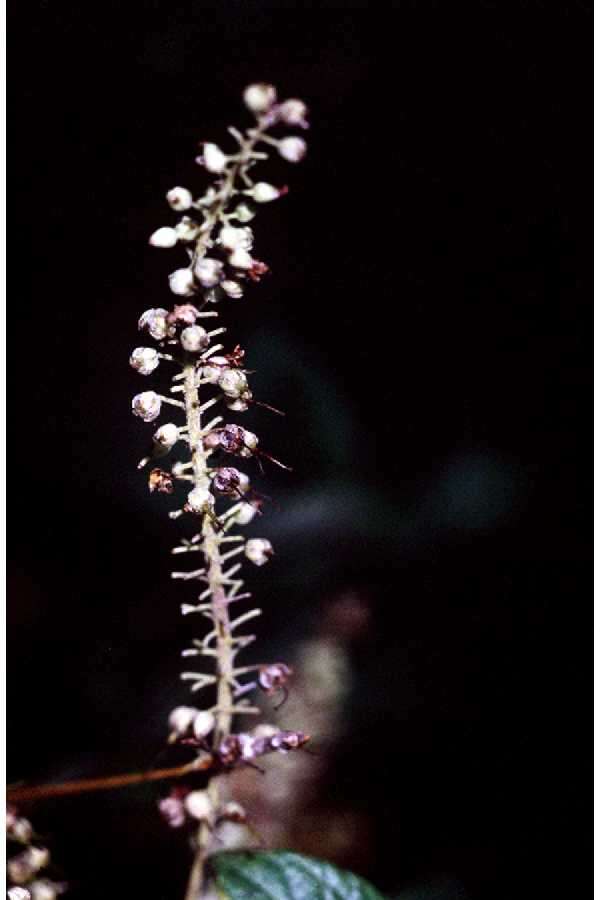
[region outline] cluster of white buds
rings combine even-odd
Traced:
[[[169,276],[170,290],[178,296],[187,297],[202,293],[206,302],[216,302],[225,296],[238,299],[244,295],[243,280],[258,281],[268,270],[266,264],[252,257],[253,235],[247,224],[256,215],[253,206],[271,202],[287,193],[287,186],[278,187],[264,180],[253,181],[251,170],[260,161],[266,159],[272,147],[287,162],[298,163],[306,156],[307,146],[304,138],[291,134],[276,137],[268,132],[277,125],[306,129],[308,110],[303,101],[293,98],[278,102],[277,92],[273,85],[260,83],[251,85],[244,91],[244,103],[257,119],[256,125],[243,134],[236,129],[229,129],[238,145],[230,154],[213,142],[201,142],[201,153],[195,161],[216,179],[196,200],[191,191],[178,185],[167,192],[167,202],[173,211],[186,214],[176,224],[160,226],[148,238],[151,246],[163,249],[173,248],[179,243],[186,247],[190,259],[188,267],[175,269]],[[244,194],[249,202],[239,202],[237,196]],[[218,255],[206,256],[209,249]]]
[[[34,836],[31,824],[27,819],[18,815],[14,808],[8,807],[6,815],[6,832],[8,841],[23,848],[7,859],[7,897],[11,900],[55,900],[67,887],[63,884],[59,884],[42,875],[42,870],[47,868],[50,862],[50,855],[48,849],[32,842]]]
[[[215,726],[215,719],[214,714],[209,711],[204,710],[200,710],[194,707],[184,706],[179,706],[174,709],[169,716],[169,727],[171,730],[171,740],[173,740],[192,735],[199,740],[206,738],[213,730]]]
[[[221,452],[246,459],[257,455],[287,468],[262,451],[257,434],[217,415],[205,422],[205,413],[215,405],[241,414],[252,404],[274,409],[253,398],[239,345],[229,352],[213,340],[226,329],[207,330],[205,319],[219,315],[212,305],[224,298],[241,299],[249,283],[259,281],[269,270],[267,264],[254,256],[254,231],[249,225],[261,206],[287,194],[287,189],[253,177],[253,168],[263,162],[273,149],[285,160],[296,164],[306,155],[306,141],[297,135],[269,133],[276,126],[308,128],[306,104],[296,98],[279,101],[274,86],[254,83],[244,91],[244,102],[257,121],[243,133],[232,127],[228,131],[238,144],[230,153],[213,142],[202,142],[197,162],[215,179],[199,197],[180,185],[167,192],[168,207],[183,216],[176,222],[158,227],[149,238],[151,246],[163,249],[178,247],[187,255],[187,263],[169,274],[170,291],[181,299],[172,309],[154,308],[144,311],[137,327],[159,344],[159,348],[135,347],[129,362],[139,375],[151,375],[162,362],[176,367],[169,389],[160,394],[150,389],[133,397],[132,412],[147,423],[157,419],[166,404],[176,407],[185,422],[166,422],[155,429],[151,448],[139,466],[166,455],[176,447],[185,451],[185,458],[174,460],[170,471],[152,467],[147,479],[150,492],[171,495],[184,492],[180,507],[168,513],[173,520],[186,513],[201,523],[192,539],[183,539],[173,553],[202,553],[203,561],[186,571],[172,572],[172,578],[203,584],[196,603],[181,603],[182,615],[200,613],[210,621],[210,630],[181,653],[186,657],[205,657],[211,661],[211,671],[181,672],[193,692],[215,689],[216,699],[205,707],[178,706],[169,714],[169,742],[192,748],[220,772],[238,764],[250,764],[263,754],[301,748],[308,739],[305,734],[264,725],[253,731],[236,734],[231,731],[233,716],[259,714],[246,695],[258,688],[270,696],[284,692],[292,670],[283,663],[239,667],[236,656],[256,639],[253,634],[241,634],[239,628],[262,613],[256,608],[234,616],[231,606],[251,597],[238,573],[245,560],[262,567],[274,556],[270,540],[231,533],[235,527],[248,525],[261,511],[262,499],[251,488],[249,476],[235,467],[219,465]],[[210,831],[223,820],[245,822],[245,812],[235,803],[220,805],[212,788],[208,791],[177,787],[158,806],[171,828],[200,822],[199,835]],[[255,672],[256,682],[243,678]]]

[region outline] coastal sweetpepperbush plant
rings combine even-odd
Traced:
[[[278,413],[265,400],[254,396],[244,349],[229,338],[228,326],[219,325],[220,309],[241,302],[269,271],[269,265],[255,254],[252,221],[262,207],[287,194],[287,189],[255,175],[274,152],[290,163],[299,163],[306,154],[307,105],[297,98],[280,101],[274,86],[258,82],[247,87],[242,98],[254,121],[242,131],[230,126],[231,151],[203,141],[196,162],[209,177],[201,193],[176,185],[165,196],[175,220],[154,230],[148,242],[155,248],[175,250],[184,262],[168,274],[169,305],[143,311],[137,324],[143,340],[131,351],[130,365],[142,377],[164,378],[132,397],[132,414],[155,428],[137,468],[145,472],[149,492],[170,495],[175,503],[168,516],[186,529],[171,552],[182,564],[170,577],[190,584],[181,604],[181,615],[200,623],[182,654],[186,666],[180,677],[194,697],[169,713],[167,743],[190,751],[191,761],[173,768],[9,791],[13,801],[99,789],[111,789],[150,780],[168,779],[174,786],[157,804],[166,825],[188,834],[193,856],[184,900],[206,900],[217,897],[235,900],[334,898],[378,900],[375,889],[353,874],[300,854],[263,849],[252,825],[252,810],[245,810],[230,792],[227,775],[240,766],[260,767],[256,761],[268,754],[301,751],[311,738],[301,730],[281,730],[268,723],[254,724],[262,709],[250,699],[255,691],[264,693],[276,708],[286,699],[293,673],[289,665],[276,659],[248,665],[240,655],[257,637],[244,629],[261,614],[243,580],[242,565],[264,566],[275,553],[269,537],[246,537],[240,530],[263,515],[265,500],[242,467],[253,458],[289,469],[264,449],[258,436],[235,420],[253,405]],[[27,889],[37,871],[32,870],[18,887],[12,877],[9,900],[46,900],[66,887],[45,880],[46,894]],[[245,827],[248,837],[246,843],[227,839],[232,825]]]

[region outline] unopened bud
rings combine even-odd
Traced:
[[[193,273],[189,268],[182,268],[175,271],[169,275],[169,286],[171,291],[175,294],[181,296],[190,296],[194,294],[195,288]]]
[[[253,243],[253,235],[251,229],[247,227],[242,228],[238,228],[231,226],[224,226],[221,230],[219,236],[219,240],[221,244],[225,249],[234,250],[239,247],[246,250],[250,250]]]
[[[153,441],[162,448],[167,449],[171,449],[177,442],[179,438],[179,427],[173,423],[166,423],[157,429],[153,436]]]
[[[187,812],[194,818],[200,821],[204,821],[209,822],[213,818],[214,810],[210,797],[207,791],[201,790],[197,790],[189,793],[184,800],[184,805]]]
[[[159,365],[160,361],[158,353],[154,348],[138,347],[132,353],[129,360],[131,367],[135,369],[139,374],[146,375],[150,375]]]
[[[207,489],[197,486],[188,495],[187,500],[187,504],[192,512],[199,514],[203,513],[208,509],[214,507],[214,499],[211,493]]]
[[[221,283],[220,287],[230,298],[235,299],[240,299],[243,295],[243,288],[237,281],[233,280],[226,280]]]
[[[224,357],[213,356],[202,368],[201,371],[202,377],[210,383],[215,384],[219,382],[220,378],[224,375],[225,371],[230,371],[229,366],[229,361]]]
[[[202,286],[206,288],[210,288],[216,286],[221,279],[224,267],[222,262],[212,258],[202,257],[196,263],[194,267],[194,274]]]
[[[202,158],[203,164],[208,171],[214,174],[220,174],[225,170],[227,162],[227,157],[217,145],[213,143],[205,143],[203,146],[203,154]]]
[[[210,339],[205,329],[197,325],[192,325],[183,329],[180,338],[181,344],[184,349],[189,352],[198,352],[206,348],[210,344]]]
[[[279,105],[278,110],[279,119],[286,124],[293,126],[298,126],[304,128],[308,128],[308,123],[306,118],[308,114],[308,109],[305,103],[301,100],[293,98],[285,101]]]
[[[193,731],[196,738],[201,739],[205,737],[212,732],[215,726],[215,717],[210,711],[199,711],[195,717],[193,723]]]
[[[137,416],[141,418],[146,422],[152,421],[159,416],[161,408],[161,399],[159,395],[152,391],[147,391],[135,396],[132,401],[132,412]]]
[[[281,194],[281,190],[270,184],[265,182],[258,182],[248,192],[255,202],[260,203],[270,202],[271,201],[278,198]]]
[[[254,538],[247,541],[244,550],[246,557],[257,566],[261,566],[268,562],[274,553],[272,545],[267,539],[259,538]]]
[[[176,230],[170,227],[161,227],[152,234],[149,240],[149,242],[152,246],[160,248],[171,248],[176,245],[178,238]]]
[[[189,217],[185,216],[175,225],[174,230],[179,241],[188,242],[195,240],[198,235],[200,229],[198,223]]]
[[[166,196],[168,204],[176,211],[183,211],[188,209],[192,206],[193,198],[191,192],[185,188],[181,187],[175,187],[168,192]]]
[[[178,828],[183,826],[186,821],[184,804],[181,798],[177,796],[169,796],[160,800],[158,805],[160,813],[169,826],[173,828]]]
[[[257,83],[249,85],[244,91],[243,96],[244,103],[251,112],[258,114],[268,111],[276,101],[277,97],[277,93],[274,86],[266,83]]]
[[[254,503],[250,502],[243,502],[240,506],[239,510],[235,513],[235,520],[238,525],[243,526],[250,523],[256,515],[259,507]]]
[[[243,223],[246,223],[252,220],[255,216],[255,212],[245,203],[240,203],[235,209],[232,215],[239,221]]]
[[[27,886],[32,900],[56,900],[59,893],[59,889],[57,885],[46,879],[40,879],[34,881]]]
[[[306,154],[307,150],[306,142],[301,137],[290,136],[281,140],[278,145],[278,151],[283,158],[290,162],[296,163],[302,160]]]
[[[199,712],[197,708],[186,706],[178,706],[172,710],[169,716],[168,722],[170,730],[179,736],[186,734],[190,728],[195,718]]]
[[[248,390],[248,384],[246,376],[243,372],[237,369],[229,369],[222,373],[218,381],[219,386],[227,397],[238,398]]]
[[[157,308],[147,310],[143,313],[138,322],[138,329],[147,331],[151,336],[157,340],[164,340],[171,332],[167,318],[169,316],[167,309]]]
[[[230,265],[236,268],[247,270],[252,268],[254,261],[252,257],[248,251],[238,246],[229,256],[228,261]]]

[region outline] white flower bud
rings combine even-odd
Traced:
[[[249,192],[255,202],[262,203],[272,201],[280,196],[280,190],[271,184],[264,182],[257,182]]]
[[[161,399],[159,395],[152,391],[146,391],[135,396],[132,401],[132,412],[146,422],[152,421],[159,416],[161,408]]]
[[[244,91],[243,96],[244,103],[251,112],[258,114],[265,112],[276,102],[277,97],[277,93],[274,86],[266,83],[257,83],[249,85]]]
[[[239,247],[246,250],[252,249],[253,237],[252,230],[248,227],[238,228],[231,226],[224,226],[221,230],[219,236],[219,241],[224,248],[230,250],[234,250]]]
[[[233,398],[237,398],[247,391],[248,385],[246,375],[238,369],[228,369],[220,375],[217,383],[226,396]]]
[[[306,118],[308,111],[306,104],[302,101],[295,98],[284,101],[278,108],[278,114],[281,121],[289,125],[307,128],[308,124]]]
[[[31,900],[55,900],[58,896],[58,889],[56,885],[50,881],[45,879],[34,880],[28,887]]]
[[[261,566],[268,562],[274,551],[270,542],[267,539],[257,538],[246,541],[244,553],[248,559],[257,566]]]
[[[167,449],[171,449],[177,442],[179,438],[179,427],[173,423],[166,423],[157,429],[153,436],[153,441],[160,446]]]
[[[47,848],[39,848],[41,847],[29,846],[24,853],[28,863],[33,871],[36,872],[48,865],[50,860],[50,854]]]
[[[171,711],[168,721],[169,728],[179,736],[184,735],[189,729],[199,711],[195,708],[186,706],[178,706]]]
[[[27,843],[31,840],[33,833],[33,829],[31,823],[25,818],[16,818],[10,827],[10,836],[19,842]]]
[[[176,230],[170,227],[161,227],[152,234],[148,242],[153,246],[160,248],[171,248],[175,246],[178,238]]]
[[[195,240],[199,232],[199,226],[197,222],[189,217],[185,216],[175,225],[174,229],[177,239],[184,242],[189,242]]]
[[[251,503],[243,502],[234,517],[237,524],[241,526],[248,524],[253,520],[257,512],[257,507]]]
[[[215,717],[210,711],[199,711],[195,717],[193,723],[193,731],[196,738],[201,739],[205,737],[212,732],[215,726]]]
[[[216,174],[221,174],[225,169],[227,161],[227,157],[217,145],[213,143],[205,143],[203,146],[203,162],[206,169],[210,172]]]
[[[220,378],[226,371],[230,371],[229,366],[229,361],[224,357],[214,356],[203,366],[201,371],[202,377],[210,383],[214,384],[218,383]]]
[[[169,286],[172,292],[180,296],[190,296],[194,294],[194,279],[192,271],[188,268],[182,268],[175,271],[169,275]]]
[[[181,187],[175,187],[168,192],[166,196],[167,201],[174,211],[185,211],[191,207],[193,200],[191,192],[185,188]]]
[[[255,213],[248,205],[244,203],[240,203],[234,210],[233,215],[239,221],[243,223],[249,222],[255,217]]]
[[[189,793],[184,800],[184,804],[187,811],[192,817],[202,821],[211,821],[214,811],[208,792],[203,790],[197,790]]]
[[[157,368],[160,362],[158,353],[155,349],[146,347],[138,347],[133,350],[129,361],[132,368],[143,375],[149,375]]]
[[[168,310],[160,308],[145,310],[138,322],[138,330],[146,330],[155,340],[163,340],[168,336],[171,330],[167,322]]]
[[[282,139],[278,145],[278,151],[281,156],[288,161],[296,163],[302,160],[306,154],[307,150],[306,142],[300,137],[291,136]]]
[[[194,269],[194,274],[202,286],[206,288],[210,288],[216,286],[219,282],[222,276],[224,264],[220,261],[212,258],[202,257],[196,263]]]
[[[205,329],[197,325],[189,326],[182,330],[180,338],[181,344],[184,349],[189,352],[198,352],[209,345],[210,339]]]
[[[245,249],[238,247],[229,255],[228,260],[229,264],[234,267],[246,270],[251,268],[254,262],[253,258]]]
[[[7,892],[7,900],[31,900],[31,893],[27,889],[20,887],[11,887]]]
[[[243,289],[241,285],[237,282],[233,280],[225,280],[220,285],[223,291],[230,297],[234,299],[240,299],[243,295]]]
[[[207,508],[211,508],[214,504],[214,498],[210,492],[207,489],[197,486],[188,495],[187,502],[192,512],[200,514],[204,512]]]

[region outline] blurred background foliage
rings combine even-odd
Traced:
[[[262,445],[295,470],[254,472],[256,487],[274,499],[252,532],[274,539],[274,565],[248,575],[265,613],[254,658],[293,659],[305,679],[276,720],[314,731],[316,756],[282,760],[286,774],[250,774],[268,832],[270,803],[288,810],[274,839],[354,868],[398,900],[470,900],[552,896],[562,876],[574,897],[588,846],[584,706],[590,469],[585,414],[590,400],[587,125],[590,94],[590,9],[582,2],[551,10],[541,3],[401,4],[380,13],[363,5],[224,3],[60,4],[8,3],[12,74],[9,115],[9,247],[12,251],[9,327],[8,750],[9,781],[63,780],[163,763],[167,711],[188,697],[178,680],[179,652],[196,625],[178,615],[187,588],[169,583],[170,550],[185,527],[168,521],[169,498],[150,496],[135,466],[151,435],[128,411],[140,380],[127,366],[141,310],[168,303],[166,276],[181,257],[147,248],[150,231],[172,220],[163,196],[175,183],[201,189],[205,176],[192,162],[198,139],[225,141],[225,127],[245,121],[240,90],[260,78],[308,101],[313,122],[308,157],[299,168],[270,167],[268,181],[290,183],[290,195],[256,218],[256,248],[273,273],[242,302],[222,305],[231,340],[245,346],[256,397],[288,411],[285,421],[257,408],[238,421],[260,434]],[[181,897],[189,863],[186,843],[158,819],[156,786],[39,804],[33,816],[77,897]]]

